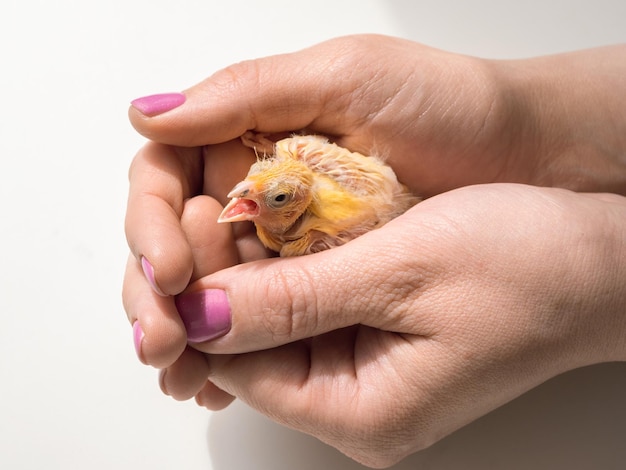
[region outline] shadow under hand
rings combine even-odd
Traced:
[[[476,470],[495,469],[520,470],[584,470],[593,469],[614,470],[623,469],[626,458],[626,406],[624,400],[626,392],[626,363],[612,363],[588,367],[569,372],[551,380],[460,430],[423,452],[416,455],[419,468]]]
[[[445,470],[484,470],[488,469],[527,470],[580,470],[592,468],[607,470],[623,469],[626,458],[626,403],[626,363],[615,363],[584,368],[559,376],[458,431],[426,450],[412,455],[392,468],[396,470],[422,469]],[[339,470],[366,469],[334,449],[309,436],[288,429],[276,424],[240,403],[235,403],[228,409],[212,415],[208,435],[213,470],[251,469],[258,470],[306,470],[310,469]]]
[[[240,402],[235,402],[225,410],[212,414],[210,422],[208,435],[210,456],[213,470],[253,469],[258,470],[315,470],[322,469],[329,470],[336,469],[349,470],[367,468],[361,466],[329,446],[310,436],[292,430],[275,423]]]

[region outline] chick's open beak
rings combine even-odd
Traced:
[[[223,223],[241,221],[251,220],[258,215],[259,211],[258,205],[255,201],[257,194],[252,183],[248,181],[242,181],[235,186],[227,196],[232,199],[225,207],[218,218],[217,223]]]

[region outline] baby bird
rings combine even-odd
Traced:
[[[378,228],[407,210],[420,200],[398,181],[393,170],[379,158],[349,151],[317,135],[298,135],[278,141],[274,146],[273,154],[259,159],[252,165],[246,178],[235,186],[228,195],[231,200],[218,218],[218,222],[252,221],[256,227],[258,237],[265,246],[283,256],[294,256],[314,253],[341,245],[371,230]],[[243,136],[243,142],[250,146],[262,141]]]

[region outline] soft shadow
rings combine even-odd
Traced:
[[[209,448],[213,470],[300,470],[337,469],[348,470],[364,468],[330,447],[310,436],[288,429],[273,422],[238,401],[225,410],[212,415],[209,428]]]
[[[626,391],[626,363],[613,363],[580,369],[557,377],[446,438],[431,448],[417,455],[414,462],[420,464],[416,468],[444,470],[458,469],[471,470],[497,469],[518,470],[582,470],[595,469],[612,470],[623,469],[626,457],[626,406],[624,398]]]
[[[626,456],[626,363],[617,363],[590,367],[571,372],[554,379],[460,430],[428,449],[411,456],[392,468],[396,470],[423,469],[450,470],[522,469],[544,470],[587,470],[594,467],[609,470],[623,469]],[[242,404],[235,404],[228,409],[212,415],[208,433],[208,439],[213,470],[253,469],[258,470],[354,470],[366,468],[345,457],[339,452],[311,437],[279,426]]]

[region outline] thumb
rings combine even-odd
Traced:
[[[336,100],[324,97],[326,93],[339,87],[328,76],[328,70],[338,52],[330,42],[303,51],[241,62],[219,71],[209,78],[181,93],[171,93],[147,96],[134,100],[129,111],[130,121],[137,131],[151,140],[166,144],[192,147],[224,142],[238,137],[248,130],[271,133],[300,130],[309,127],[324,111],[327,102],[334,105]],[[330,122],[317,128],[321,132],[331,130],[338,122]]]
[[[289,258],[276,258],[242,264],[217,272],[194,283],[176,299],[177,309],[187,328],[189,341],[195,342],[195,348],[208,353],[240,353],[271,348],[357,324],[362,324],[390,331],[401,331],[399,323],[411,297],[416,294],[419,275],[408,266],[406,252],[400,243],[390,244],[387,229],[393,230],[393,222],[384,227],[364,235],[341,247],[311,255]]]

